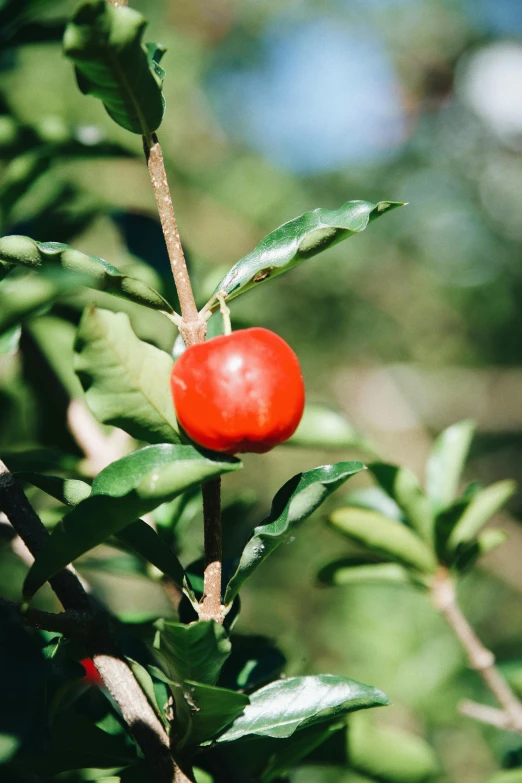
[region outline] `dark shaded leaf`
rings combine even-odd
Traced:
[[[298,474],[288,481],[278,492],[274,498],[270,514],[262,524],[255,528],[241,555],[238,566],[227,587],[225,597],[225,605],[230,605],[242,585],[255,569],[281,544],[290,538],[299,524],[304,521],[338,488],[352,476],[362,471],[365,467],[359,462],[341,462],[320,467]]]
[[[141,280],[120,273],[118,269],[99,257],[87,255],[65,244],[56,242],[38,242],[26,236],[12,235],[0,238],[0,261],[5,265],[18,265],[32,269],[41,269],[48,266],[86,275],[85,285],[129,300],[156,310],[172,313],[172,307],[160,294]],[[77,280],[76,286],[81,285]]]
[[[156,131],[162,121],[164,110],[164,100],[161,89],[164,74],[157,64],[158,58],[150,57],[141,41],[146,23],[142,15],[128,7],[115,8],[104,0],[82,0],[66,29],[64,37],[64,52],[75,64],[78,84],[82,92],[100,98],[112,119],[124,128],[134,133],[148,135]]]
[[[248,692],[279,678],[286,663],[286,659],[282,652],[266,637],[256,636],[233,635],[231,638],[232,648],[231,654],[224,664],[219,680],[219,686]]]
[[[124,313],[115,313],[92,306],[86,308],[79,325],[75,345],[75,370],[85,391],[85,399],[91,411],[100,422],[113,425],[121,428],[137,439],[152,443],[179,443],[176,418],[170,390],[170,376],[174,362],[167,353],[139,339],[132,329],[128,316]]]
[[[156,622],[157,633],[154,644],[155,649],[166,665],[170,679],[176,683],[182,684],[185,680],[197,681],[209,685],[214,685],[219,676],[222,666],[230,654],[231,644],[227,634],[223,627],[213,621],[201,621],[186,625],[179,623],[169,622],[161,619]]]
[[[224,292],[228,301],[267,279],[271,279],[335,244],[365,229],[370,221],[390,210],[404,204],[395,202],[386,202],[372,203],[364,201],[349,201],[337,210],[319,209],[304,214],[284,224],[266,236],[253,251],[235,264],[217,286],[211,301],[218,292]]]
[[[36,559],[27,576],[23,592],[27,598],[33,595],[41,585],[69,563],[95,546],[121,530],[139,517],[190,488],[218,475],[242,467],[237,459],[203,453],[191,446],[162,444],[143,448],[111,464],[100,473],[93,482],[92,494],[69,512],[55,529]]]
[[[341,676],[329,675],[315,675],[317,676],[295,677],[274,682],[250,695],[250,704],[246,707],[243,715],[234,721],[233,725],[218,738],[217,742],[229,742],[251,734],[280,738],[290,737],[297,730],[342,716],[352,711],[371,707],[387,705],[389,701],[385,694],[372,686],[367,686]]]
[[[183,685],[184,697],[188,700],[191,710],[190,731],[184,744],[192,746],[211,740],[243,713],[244,709],[250,702],[249,697],[244,694],[223,688],[188,681]]]
[[[476,540],[466,544],[460,544],[457,548],[454,562],[455,568],[461,572],[466,571],[473,567],[479,558],[496,548],[505,542],[508,536],[504,531],[497,529],[488,529],[479,535]]]

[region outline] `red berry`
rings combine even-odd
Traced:
[[[175,363],[171,377],[172,392],[178,420],[189,437],[204,448],[226,453],[251,452],[262,453],[285,441],[294,433],[302,417],[305,396],[303,379],[297,357],[287,343],[275,333],[263,328],[252,328],[238,331],[189,347]]]
[[[89,684],[97,686],[102,686],[103,682],[101,677],[92,659],[88,658],[79,661],[85,670],[85,675],[83,681]]]

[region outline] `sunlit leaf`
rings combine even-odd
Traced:
[[[415,476],[410,470],[386,463],[373,463],[367,466],[381,487],[404,513],[405,521],[425,539],[431,540],[433,517],[428,499],[421,489]]]
[[[385,694],[376,688],[359,683],[341,676],[329,675],[295,677],[274,682],[250,695],[250,703],[227,731],[218,738],[217,742],[229,742],[248,735],[256,735],[280,738],[290,737],[298,730],[314,724],[323,722],[359,709],[387,705],[389,701]]]
[[[237,568],[226,589],[225,604],[230,605],[242,585],[255,569],[281,544],[290,539],[298,525],[305,520],[338,488],[352,476],[365,469],[361,462],[340,462],[313,469],[296,475],[285,484],[274,497],[270,514],[262,524],[255,528],[242,553]]]
[[[24,594],[27,598],[33,595],[46,581],[72,561],[112,535],[116,534],[139,517],[190,488],[212,478],[240,467],[241,463],[237,459],[201,453],[192,446],[161,444],[143,448],[111,464],[98,474],[93,483],[92,494],[69,512],[55,529],[36,559],[27,576],[24,587]]]
[[[455,499],[461,475],[475,429],[473,421],[465,420],[449,427],[441,433],[435,442],[426,467],[426,491],[436,511],[445,508]]]
[[[305,407],[304,413],[300,423],[294,435],[287,441],[285,445],[314,448],[329,449],[358,449],[367,452],[374,453],[373,448],[365,438],[355,430],[344,415],[326,405],[315,403],[308,403]]]
[[[448,540],[448,546],[450,550],[455,549],[461,542],[471,542],[483,526],[509,499],[516,492],[516,482],[509,480],[503,480],[489,486],[475,494],[471,501],[454,527]]]
[[[358,557],[344,557],[325,565],[319,572],[318,579],[323,584],[335,586],[351,584],[388,582],[403,584],[408,584],[411,580],[408,571],[398,563],[380,562],[372,562]]]
[[[140,280],[120,273],[117,268],[97,256],[89,256],[65,244],[56,242],[38,242],[26,236],[12,235],[0,238],[0,262],[7,266],[17,265],[31,269],[54,268],[86,274],[85,285],[129,300],[156,310],[172,313],[172,307],[158,292]]]
[[[161,89],[163,74],[159,68],[157,55],[150,57],[141,41],[146,23],[142,15],[133,9],[126,7],[115,8],[104,0],[82,0],[66,29],[64,40],[65,53],[75,64],[78,84],[82,92],[100,98],[112,119],[127,130],[142,135],[148,135],[155,131],[161,123],[164,111],[164,100]]]
[[[229,300],[263,282],[285,272],[305,260],[349,237],[364,230],[370,222],[386,212],[404,204],[396,202],[386,202],[372,203],[364,201],[349,201],[337,210],[319,209],[304,214],[284,224],[266,236],[253,251],[235,264],[217,286],[213,297],[219,292],[224,292]]]
[[[339,508],[331,514],[329,520],[330,524],[350,540],[365,547],[372,552],[409,568],[413,568],[423,573],[431,573],[436,570],[437,562],[430,548],[410,529],[400,522],[391,520],[376,512],[354,507]]]
[[[120,427],[134,437],[152,443],[178,443],[180,439],[170,389],[170,376],[174,362],[167,353],[139,339],[132,329],[128,316],[124,313],[116,313],[90,306],[84,312],[78,330],[75,345],[75,369],[85,391],[86,402],[94,415],[100,422]]]

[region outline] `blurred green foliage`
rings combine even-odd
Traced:
[[[366,232],[231,303],[235,324],[271,327],[291,343],[302,361],[310,400],[341,406],[380,454],[419,473],[435,430],[465,415],[478,419],[479,429],[468,472],[485,484],[504,478],[522,478],[522,277],[520,261],[522,250],[522,46],[522,12],[518,0],[376,0],[237,3],[232,0],[136,0],[131,4],[151,21],[147,33],[164,45],[166,116],[160,130],[177,216],[201,306],[229,268],[277,225],[315,207],[334,208],[349,199],[391,199],[410,203]],[[2,235],[23,234],[42,242],[65,242],[176,299],[139,140],[113,124],[99,102],[79,94],[71,65],[60,53],[64,21],[75,8],[69,0],[0,2],[0,215]],[[488,700],[477,677],[467,671],[456,642],[422,597],[402,585],[352,585],[321,591],[314,582],[316,571],[340,552],[339,539],[316,518],[256,574],[244,592],[239,631],[278,637],[292,676],[325,670],[375,684],[389,695],[393,705],[370,718],[384,731],[408,729],[428,739],[438,755],[440,783],[478,783],[522,761],[521,740],[459,717],[455,706],[461,697]],[[100,291],[74,290],[2,340],[0,362],[0,455],[14,471],[21,451],[31,453],[22,468],[39,472],[57,465],[70,476],[84,477],[93,472],[67,424],[68,403],[82,394],[72,367],[74,333],[86,303],[128,314],[135,333],[149,343],[171,352],[176,330],[160,315]],[[463,606],[486,642],[520,679],[521,528],[509,522],[511,544],[491,556],[484,571],[468,576],[462,586]],[[119,618],[135,623],[174,614],[163,589],[140,558],[106,545],[80,559],[78,569]],[[262,519],[276,490],[295,473],[333,460],[321,450],[306,451],[297,445],[262,457],[247,457],[243,474],[227,478],[225,519],[228,542],[240,539]],[[182,559],[188,562],[201,556],[201,518],[196,505],[185,496],[155,511],[159,528],[183,530]],[[291,783],[366,783],[377,772],[363,760],[352,774],[325,767],[319,758],[293,775]],[[0,593],[19,601],[26,565],[10,548],[1,523]],[[60,518],[64,509],[35,486],[27,493],[49,526]],[[37,606],[57,610],[53,594],[46,588],[38,594]],[[335,459],[358,457],[333,443]],[[64,293],[59,276],[44,282]],[[512,512],[520,515],[520,498],[513,499]]]

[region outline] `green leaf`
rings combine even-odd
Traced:
[[[281,544],[287,541],[292,537],[297,526],[307,519],[331,494],[352,476],[364,470],[364,465],[359,462],[340,462],[313,469],[296,475],[285,484],[274,497],[270,514],[262,524],[255,528],[242,553],[236,570],[229,582],[225,596],[225,605],[230,605],[244,582],[263,561]]]
[[[259,688],[275,679],[279,678],[286,663],[286,659],[282,652],[266,637],[260,636],[238,635],[234,634],[231,638],[232,651],[224,666],[219,679],[219,685],[236,690],[249,691]]]
[[[82,0],[66,29],[64,40],[64,52],[75,63],[78,85],[83,93],[92,95],[101,99],[108,113],[114,121],[129,131],[146,136],[156,131],[164,117],[164,100],[161,89],[163,74],[158,65],[158,57],[150,57],[141,40],[147,22],[138,12],[126,7],[115,8],[104,0]]]
[[[214,303],[215,295],[219,292],[224,292],[229,300],[248,290],[267,279],[271,279],[342,240],[362,231],[367,227],[368,223],[386,212],[404,204],[395,202],[386,202],[372,203],[364,201],[349,201],[337,210],[319,209],[306,213],[284,224],[267,235],[252,252],[236,263],[218,285],[210,301]]]
[[[290,737],[297,730],[341,716],[356,710],[389,704],[388,698],[378,689],[336,675],[317,675],[315,676],[295,677],[274,682],[250,695],[250,704],[244,709],[244,714],[234,721],[233,725],[218,738],[217,742],[229,742],[248,735],[256,735],[280,738]]]
[[[342,728],[344,724],[338,721],[310,726],[297,732],[289,738],[273,740],[273,752],[266,755],[268,762],[260,778],[262,783],[270,783],[278,780],[287,775],[312,752]]]
[[[346,557],[334,561],[326,565],[319,571],[318,578],[321,583],[330,586],[337,586],[351,584],[389,582],[405,584],[411,583],[411,579],[407,569],[396,563],[371,562],[362,558]]]
[[[368,715],[360,713],[350,718],[347,735],[348,766],[359,772],[383,783],[424,783],[439,771],[439,763],[433,748],[423,739],[410,733],[390,727],[373,725]]]
[[[404,513],[390,496],[379,486],[370,486],[352,491],[346,494],[343,498],[349,506],[354,506],[375,511],[387,517],[398,521],[405,522]]]
[[[453,550],[461,543],[472,541],[483,526],[509,499],[516,492],[516,482],[509,480],[504,480],[495,483],[473,495],[471,501],[454,527],[448,540],[448,549]]]
[[[433,521],[432,513],[428,499],[423,493],[415,476],[412,472],[394,465],[383,463],[372,463],[368,467],[378,483],[403,512],[405,516],[405,521],[425,539],[430,540],[432,531]]]
[[[94,415],[101,423],[116,425],[137,439],[153,443],[179,443],[176,418],[170,390],[170,376],[174,362],[167,353],[139,339],[135,334],[125,313],[115,313],[92,306],[86,308],[79,324],[75,346],[75,369],[85,392],[86,403]]]
[[[51,242],[38,242],[26,236],[12,235],[0,238],[0,262],[7,265],[18,265],[32,269],[55,268],[87,275],[85,285],[148,307],[156,310],[173,313],[172,307],[158,292],[140,280],[120,273],[118,269],[101,258],[87,255],[63,243]],[[76,281],[72,288],[81,284]],[[102,0],[109,8],[109,4]]]
[[[29,598],[49,579],[72,561],[109,537],[117,533],[141,516],[192,487],[212,478],[241,467],[241,463],[236,459],[202,453],[192,446],[161,444],[143,448],[111,464],[97,475],[93,483],[91,495],[69,512],[55,529],[36,559],[27,576],[24,588],[24,597]]]
[[[469,420],[465,420],[451,426],[442,432],[435,442],[426,466],[426,490],[435,510],[435,512],[447,507],[455,499],[461,475],[475,430],[475,423]]]
[[[17,325],[4,332],[0,337],[0,356],[13,354],[18,350],[21,334],[21,326]]]
[[[66,273],[61,270],[51,270],[45,274],[33,275],[22,278],[10,278],[2,283],[0,287],[0,336],[10,331],[26,319],[35,315],[44,308],[63,295],[76,293],[80,286],[92,284],[92,279],[89,275],[77,273]]]
[[[142,665],[127,656],[125,660],[126,660],[136,679],[155,713],[166,726],[168,729],[168,723],[162,710],[158,704],[154,687],[154,683],[150,673]]]
[[[497,773],[488,779],[485,783],[522,783],[522,768],[517,768],[515,769],[505,770]]]
[[[34,472],[18,472],[16,477],[37,487],[51,496],[57,499],[65,505],[73,507],[91,495],[91,486],[87,483],[83,481],[39,474]]]
[[[345,416],[326,405],[315,403],[309,403],[305,407],[302,419],[294,435],[285,444],[300,447],[328,449],[358,449],[374,454],[374,450],[367,440],[355,430]]]
[[[37,180],[48,170],[52,162],[51,147],[46,147],[26,152],[11,160],[2,174],[2,183],[0,187],[0,210],[3,217],[8,217],[17,203]]]
[[[160,619],[155,624],[157,631],[154,646],[167,667],[170,679],[180,684],[187,680],[196,681],[212,686],[217,680],[222,667],[230,653],[231,644],[227,634],[222,626],[213,621],[201,621],[186,625],[179,623],[170,622]]]
[[[488,529],[479,535],[476,540],[466,544],[461,544],[457,547],[454,564],[458,571],[463,572],[469,570],[477,561],[481,557],[504,543],[508,537],[506,532],[498,529]]]
[[[330,516],[329,521],[332,526],[352,541],[367,548],[372,552],[409,568],[413,568],[422,573],[433,573],[437,567],[437,562],[430,548],[411,530],[402,523],[387,518],[378,513],[364,509],[346,507],[338,509]]]
[[[184,695],[191,707],[191,727],[187,742],[192,746],[211,740],[243,713],[250,701],[249,697],[244,694],[223,688],[187,681],[184,686]]]

